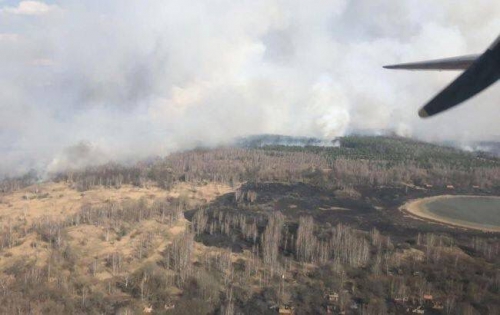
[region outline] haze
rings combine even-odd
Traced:
[[[271,133],[332,139],[360,129],[375,133],[390,129],[404,135],[431,141],[455,140],[465,143],[471,140],[497,140],[500,130],[498,122],[500,89],[497,85],[457,109],[428,120],[418,119],[417,109],[453,79],[459,73],[393,72],[382,69],[383,64],[429,59],[482,52],[498,35],[500,28],[500,3],[494,0],[464,1],[363,1],[359,0],[297,1],[258,0],[244,1],[167,1],[153,0],[131,1],[22,1],[0,0],[0,166],[0,174],[14,175],[32,168],[54,170],[114,160],[130,161],[202,145],[217,145],[245,135]]]

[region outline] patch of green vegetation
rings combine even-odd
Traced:
[[[480,152],[467,152],[451,147],[438,145],[400,137],[377,136],[373,137],[361,136],[349,136],[339,139],[340,147],[304,146],[295,146],[273,145],[263,147],[264,150],[290,152],[304,151],[323,155],[332,160],[343,158],[354,160],[386,161],[390,163],[416,162],[420,167],[429,169],[437,165],[445,165],[457,169],[466,169],[474,167],[496,167],[500,166],[500,159],[492,156],[488,156]]]

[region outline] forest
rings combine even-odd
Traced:
[[[200,182],[207,181],[225,183],[231,185],[243,182],[302,182],[340,188],[415,185],[430,185],[441,186],[452,185],[466,189],[473,186],[478,186],[484,189],[497,189],[500,185],[500,159],[482,152],[465,152],[458,149],[436,145],[398,137],[371,137],[349,136],[338,140],[338,146],[306,146],[270,145],[261,146],[262,141],[240,141],[237,146],[228,146],[209,149],[203,148],[172,154],[166,157],[138,163],[132,166],[125,166],[114,163],[77,170],[71,170],[58,174],[53,174],[54,180],[74,182],[77,189],[84,191],[95,186],[118,187],[123,184],[142,185],[152,182],[166,189],[178,182]]]
[[[483,152],[469,152],[398,137],[348,136],[328,144],[276,136],[246,138],[225,147],[195,149],[128,165],[115,163],[63,171],[42,179],[33,171],[21,177],[4,179],[0,185],[0,314],[397,314],[500,314],[500,235],[439,225],[405,216],[398,208],[409,199],[445,194],[500,195],[500,159]]]

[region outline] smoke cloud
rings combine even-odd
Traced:
[[[24,1],[0,0],[0,174],[12,175],[30,168],[58,169],[112,160],[127,161],[203,145],[223,144],[237,137],[260,133],[293,135],[331,139],[358,130],[368,130],[374,133],[389,129],[405,135],[433,141],[454,140],[462,141],[499,139],[500,132],[498,121],[500,88],[495,86],[455,110],[428,120],[418,119],[417,109],[454,78],[458,73],[400,72],[381,69],[386,64],[482,52],[497,36],[500,29],[500,2],[493,0],[466,1],[409,0],[405,1],[319,0],[315,1],[281,0],[206,1],[200,0],[153,0],[131,1],[105,0]]]

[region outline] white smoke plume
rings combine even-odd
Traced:
[[[416,116],[417,109],[455,77],[458,73],[400,72],[381,69],[386,64],[482,52],[500,32],[500,2],[493,0],[406,0],[402,1],[322,0],[313,1],[279,0],[206,1],[202,0],[149,0],[133,1],[104,0],[24,1],[0,0],[0,165],[0,174],[14,174],[32,167],[58,169],[111,159],[125,161],[191,148],[197,145],[217,145],[245,135],[262,133],[293,135],[331,139],[359,129],[377,131],[389,129],[426,140],[490,140],[500,134],[498,122],[500,87],[494,86],[466,104],[444,115],[424,121]],[[82,141],[91,149],[87,160],[69,156]]]

